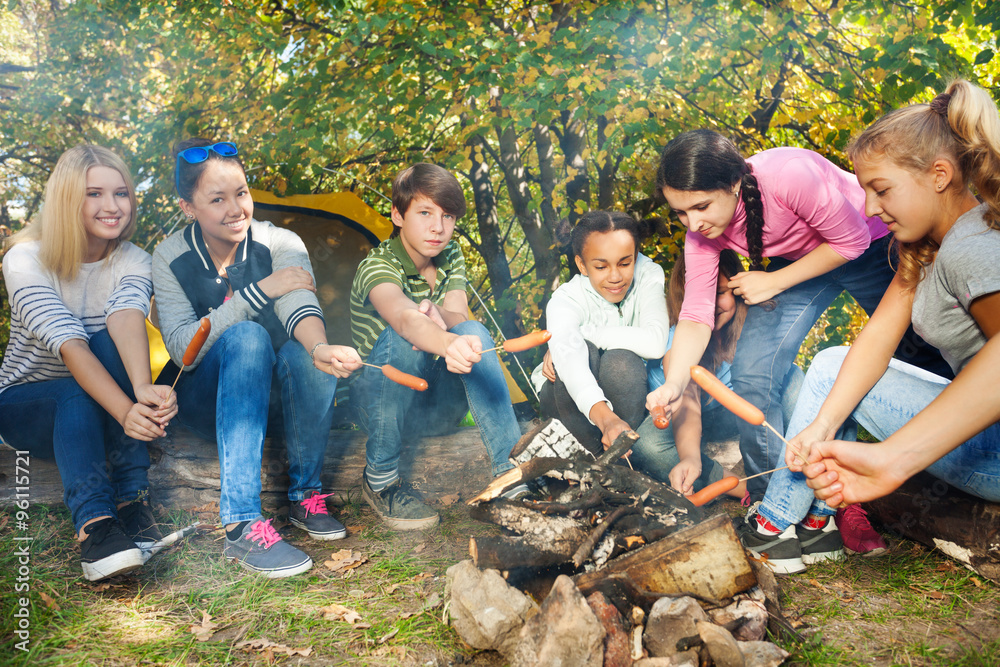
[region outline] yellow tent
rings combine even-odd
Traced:
[[[350,290],[357,266],[370,250],[392,233],[392,224],[352,192],[279,197],[269,192],[252,190],[254,217],[290,229],[299,235],[307,247],[317,282],[317,296],[326,317],[328,339],[332,342],[349,344],[351,340],[350,323]],[[158,332],[147,324],[150,331],[151,353],[154,375],[159,373],[168,358]],[[506,365],[502,363],[514,404],[528,400],[508,372]]]

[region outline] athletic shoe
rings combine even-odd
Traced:
[[[307,571],[313,566],[313,561],[308,555],[284,541],[271,525],[271,521],[259,517],[246,524],[237,539],[230,539],[227,533],[224,549],[224,556],[228,559],[237,561],[245,568],[262,574],[268,578],[281,578],[296,575]]]
[[[779,534],[771,535],[762,534],[758,530],[758,502],[749,511],[745,520],[737,525],[737,534],[744,547],[761,560],[777,574],[794,574],[805,570],[801,545],[797,536],[795,526],[790,526]]]
[[[436,525],[439,521],[439,514],[419,500],[407,489],[402,486],[398,479],[394,483],[378,492],[373,491],[367,479],[367,475],[363,473],[363,497],[389,527],[400,530],[416,530],[428,528]]]
[[[334,540],[346,537],[347,531],[343,524],[329,514],[325,499],[332,494],[322,494],[317,490],[311,490],[306,493],[306,498],[301,501],[293,501],[289,511],[289,520],[291,524],[306,531],[310,537],[319,540]]]
[[[526,483],[522,483],[504,492],[501,497],[508,500],[518,500],[531,494],[531,490]]]
[[[828,517],[822,527],[812,527],[806,522],[801,523],[796,526],[797,535],[801,545],[802,561],[807,564],[814,564],[826,560],[839,560],[844,558],[843,542],[833,517]]]
[[[139,499],[124,506],[118,510],[118,515],[125,532],[143,552],[151,552],[157,542],[163,538],[150,507],[145,499]]]
[[[845,549],[850,554],[860,554],[866,557],[872,557],[886,553],[888,548],[885,541],[879,533],[875,531],[867,517],[867,513],[860,505],[856,504],[838,510],[836,516],[836,524],[840,532]]]
[[[129,572],[141,567],[144,562],[142,552],[123,530],[119,519],[109,517],[91,523],[82,530],[86,536],[81,545],[81,564],[85,579],[95,581]]]

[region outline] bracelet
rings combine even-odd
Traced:
[[[314,358],[315,350],[322,345],[326,345],[328,343],[320,342],[315,345],[314,345],[309,354],[310,354],[310,358],[315,362],[315,356]]]

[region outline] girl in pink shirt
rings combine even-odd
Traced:
[[[719,252],[727,247],[749,257],[751,270],[735,275],[728,285],[751,306],[733,361],[733,390],[764,411],[768,423],[782,431],[781,385],[809,329],[838,295],[846,289],[868,313],[873,312],[894,275],[889,259],[888,230],[879,218],[864,216],[864,193],[853,176],[812,151],[796,148],[770,149],[745,160],[731,141],[710,130],[697,130],[679,135],[665,146],[657,176],[657,186],[688,231],[685,244],[686,292],[671,351],[672,358],[664,385],[647,397],[647,407],[664,406],[675,412],[689,379],[689,368],[702,357],[712,333]],[[766,429],[744,423],[740,424],[740,446],[748,476],[777,466],[783,444]],[[939,354],[914,335],[898,349],[915,363],[940,373],[947,369]],[[767,476],[749,480],[748,491],[755,500],[762,497],[767,484]],[[771,258],[765,270],[762,257]]]

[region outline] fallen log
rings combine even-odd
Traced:
[[[863,505],[871,517],[878,520],[890,533],[910,539],[940,550],[988,579],[1000,584],[1000,503],[992,503],[967,494],[926,473],[920,473],[906,482],[892,494]]]
[[[401,449],[400,476],[418,489],[425,498],[459,493],[463,498],[470,497],[491,482],[490,465],[477,427],[469,427],[445,436],[427,437],[407,444]],[[220,483],[217,445],[177,425],[171,425],[166,436],[148,444],[152,464],[149,473],[151,493],[156,501],[170,508],[190,509],[218,503]],[[362,431],[332,430],[328,441],[321,478],[324,490],[346,496],[360,496],[361,475],[365,465],[365,435]],[[261,479],[263,505],[270,509],[287,504],[288,468],[284,447],[280,438],[266,438],[264,445]],[[30,457],[30,487],[28,499],[33,503],[56,505],[63,503],[62,483],[54,460]],[[0,445],[0,505],[11,505],[17,498],[15,479],[15,451]]]

